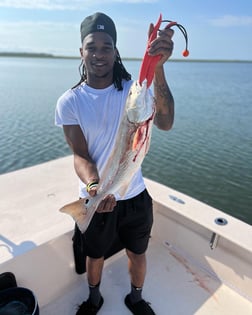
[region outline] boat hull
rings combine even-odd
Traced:
[[[158,183],[145,179],[146,185],[153,199],[154,209],[154,223],[147,255],[148,269],[144,292],[145,298],[152,302],[152,306],[158,315],[175,314],[216,314],[252,314],[252,237],[251,226],[205,204]],[[4,219],[0,223],[0,254],[0,273],[10,271],[15,274],[19,286],[29,288],[37,296],[42,315],[60,314],[65,315],[75,314],[76,307],[88,296],[86,274],[78,275],[75,271],[72,245],[73,227],[72,219],[58,212],[58,205],[73,199],[76,193],[78,182],[72,168],[72,156],[1,176],[0,185],[5,197],[0,200],[0,206]],[[127,266],[127,259],[123,250],[106,260],[101,288],[105,302],[100,314],[129,314],[123,301],[130,288]],[[7,188],[10,183],[17,192],[16,201],[7,193]],[[39,190],[30,194],[30,183],[33,178],[38,178],[38,182],[31,185]],[[216,225],[219,217],[227,220],[227,225]],[[213,243],[213,235],[217,236]]]

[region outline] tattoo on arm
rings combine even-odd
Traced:
[[[164,82],[163,84],[159,84],[155,82],[154,83],[154,87],[155,91],[156,99],[161,98],[165,99],[166,102],[173,102],[173,97],[170,91],[168,86]]]
[[[156,90],[159,96],[163,97],[167,97],[168,92],[167,91],[167,85],[165,84],[159,84],[155,82],[154,83],[154,87]]]
[[[154,82],[154,91],[155,99],[156,113],[154,121],[155,125],[158,126],[159,129],[168,130],[172,127],[174,118],[174,100],[169,88],[166,82],[158,84],[157,82]]]

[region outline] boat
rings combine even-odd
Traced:
[[[145,178],[146,186],[153,199],[154,211],[154,224],[147,254],[147,274],[143,294],[144,298],[150,302],[157,315],[210,315],[248,315],[252,313],[252,230],[250,225],[191,197],[161,184]],[[57,211],[63,205],[78,198],[78,179],[74,172],[72,156],[62,158],[9,173],[0,176],[0,189],[1,193],[0,206],[0,273],[11,272],[15,275],[18,286],[30,289],[37,297],[41,315],[74,315],[78,306],[88,295],[86,274],[76,274],[72,245],[74,223],[71,217]],[[124,304],[124,298],[130,289],[127,267],[127,259],[123,249],[106,259],[101,286],[101,291],[104,298],[104,305],[98,314],[105,315],[126,315],[130,313]]]

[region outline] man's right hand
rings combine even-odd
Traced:
[[[117,203],[114,195],[112,194],[110,194],[105,196],[98,206],[96,210],[99,214],[100,213],[112,212]]]

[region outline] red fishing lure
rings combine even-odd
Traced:
[[[144,80],[147,80],[147,87],[149,87],[153,81],[155,69],[156,66],[161,57],[161,55],[154,56],[150,56],[148,53],[150,46],[151,42],[155,39],[157,38],[158,31],[160,30],[161,23],[166,22],[168,22],[167,27],[166,25],[165,29],[170,28],[174,26],[177,26],[183,34],[185,38],[186,43],[186,47],[184,51],[183,52],[183,56],[186,57],[189,55],[188,46],[188,40],[187,33],[185,29],[182,25],[172,21],[168,20],[162,20],[162,15],[160,14],[159,18],[148,40],[147,46],[144,57],[142,63],[139,76],[139,80],[140,86]]]

